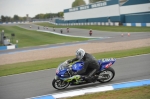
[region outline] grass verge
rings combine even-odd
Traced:
[[[88,26],[63,26],[55,25],[48,23],[44,22],[46,23],[35,23],[35,24],[43,26],[51,27],[60,28],[67,28],[65,27],[73,28],[88,29],[89,30],[90,29],[102,31],[106,31],[117,32],[150,32],[150,28],[148,27],[134,27],[120,26],[98,26],[96,25],[92,26],[86,25]]]
[[[64,43],[69,42],[80,41],[84,41],[89,39],[83,38],[71,37],[59,36],[54,34],[41,32],[31,30],[27,30],[16,26],[0,26],[0,30],[5,30],[5,36],[8,36],[10,38],[12,33],[15,33],[14,43],[15,43],[15,40],[19,40],[18,47],[24,47],[35,46],[49,44]]]
[[[150,91],[150,86],[144,86],[140,87],[131,88],[116,90],[112,91],[102,92],[93,94],[89,94],[87,95],[74,97],[68,98],[66,99],[150,99],[150,93],[149,95]]]
[[[22,73],[35,71],[42,70],[46,69],[55,68],[62,62],[68,59],[74,58],[73,57],[73,56],[71,57],[57,58],[53,59],[41,60],[29,62],[18,63],[6,65],[0,65],[0,76],[5,76],[9,75]],[[150,47],[141,47],[143,48],[139,48],[127,50],[113,51],[109,52],[97,53],[93,54],[97,59],[106,58],[111,58],[109,57],[118,58],[130,56],[138,55],[142,54],[146,54],[150,53]]]

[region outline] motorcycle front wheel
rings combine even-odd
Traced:
[[[67,88],[70,84],[69,82],[66,82],[60,79],[53,79],[52,84],[52,85],[54,88],[59,90]]]

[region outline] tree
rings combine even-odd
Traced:
[[[85,1],[83,0],[76,0],[72,3],[72,7],[76,7],[82,5],[86,5]]]
[[[13,19],[15,20],[13,21],[19,21],[19,16],[18,15],[14,15]]]
[[[1,21],[4,22],[10,22],[11,21],[11,17],[7,16],[3,16],[2,14],[1,19]]]
[[[11,17],[7,16],[5,18],[6,20],[4,21],[9,22],[11,21]]]
[[[2,14],[1,19],[1,21],[4,22],[6,21],[6,19]]]
[[[23,17],[19,17],[19,21],[23,21]]]
[[[26,21],[26,17],[23,17],[23,21]]]
[[[64,15],[64,13],[62,12],[58,12],[58,17],[63,17]]]
[[[89,0],[89,3],[94,3],[100,1],[107,1],[105,0]]]
[[[35,15],[35,17],[33,18],[38,19],[46,19],[56,17],[63,17],[64,13],[63,12],[60,12],[56,13],[52,13],[40,14]]]
[[[46,13],[45,15],[44,13],[44,18],[46,19],[50,18],[50,13]]]

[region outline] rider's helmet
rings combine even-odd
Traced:
[[[89,30],[92,31],[92,29]]]
[[[76,58],[80,60],[84,57],[85,53],[85,51],[84,50],[80,48],[80,50],[79,48],[76,52]]]

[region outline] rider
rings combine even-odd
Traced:
[[[55,28],[53,26],[53,31],[55,31]]]
[[[97,61],[91,54],[87,53],[82,49],[81,48],[77,50],[76,53],[76,58],[72,59],[73,60],[68,60],[68,63],[71,63],[75,61],[83,61],[84,63],[84,68],[83,66],[82,70],[81,70],[77,72],[73,74],[75,75],[80,75],[84,78],[89,82],[95,82],[97,79],[98,78],[94,76],[97,71],[100,67]]]
[[[63,30],[62,27],[60,31],[62,34]]]
[[[67,32],[69,32],[69,28],[67,26]]]
[[[92,35],[92,30],[91,28],[89,32],[90,36]]]

